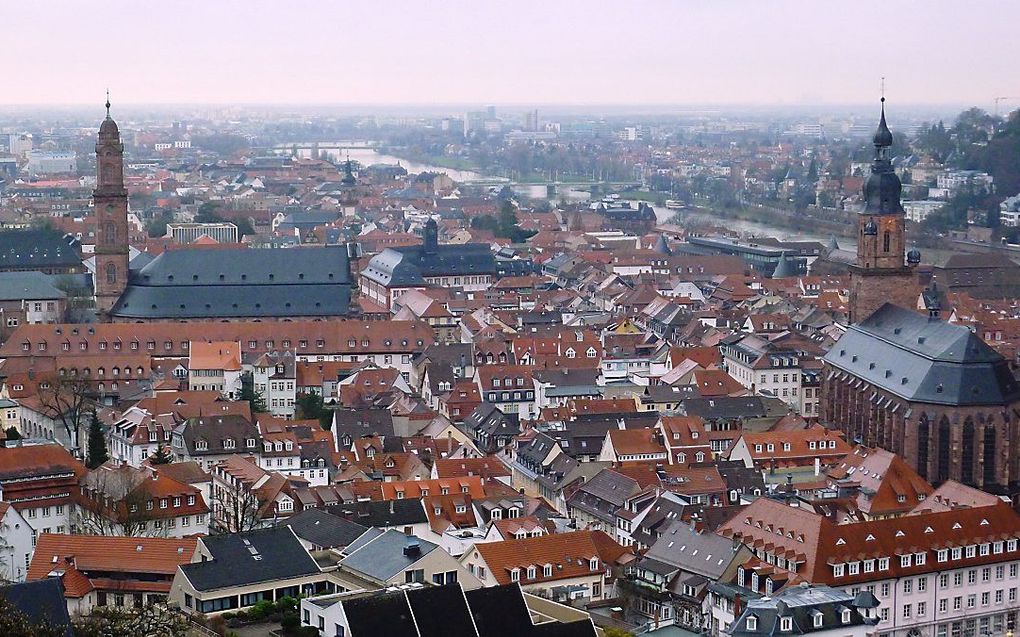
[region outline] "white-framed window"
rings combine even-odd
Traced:
[[[784,632],[788,632],[792,631],[792,617],[780,617],[780,629]]]
[[[757,631],[757,618],[751,614],[746,620],[746,629],[749,631]]]
[[[510,570],[510,579],[514,582],[518,582],[520,578],[520,569],[516,568]]]

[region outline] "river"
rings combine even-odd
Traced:
[[[411,161],[394,156],[380,153],[372,148],[344,148],[342,157],[339,150],[323,149],[333,161],[342,160],[348,156],[362,165],[382,164],[399,165],[413,174],[424,172],[446,173],[451,179],[459,182],[507,180],[502,177],[487,175],[474,171],[453,169]],[[720,218],[716,224],[742,234],[775,237],[781,240],[794,240],[828,242],[829,235],[789,229],[750,221]],[[591,196],[588,191],[560,186],[552,199],[558,201],[579,202],[589,200]],[[547,199],[547,189],[545,185],[516,184],[512,187],[515,193],[530,199]],[[655,210],[658,221],[664,223],[674,216],[675,211],[656,206]],[[856,250],[856,244],[853,240],[841,237],[837,239],[841,248],[849,250]],[[310,157],[310,149],[299,149],[299,156]],[[636,208],[640,202],[622,199],[618,201],[628,203]]]

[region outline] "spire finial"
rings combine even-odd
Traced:
[[[106,101],[105,105],[106,109],[106,116],[109,120],[110,116],[110,106],[111,108],[109,89],[107,89],[106,92]]]

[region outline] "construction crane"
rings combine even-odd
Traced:
[[[999,112],[999,105],[1000,101],[1007,100],[1020,100],[1020,97],[994,97],[995,109],[995,115],[998,116]]]

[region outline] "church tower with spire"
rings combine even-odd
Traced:
[[[107,316],[124,291],[127,283],[129,256],[128,217],[128,197],[123,174],[123,157],[124,149],[116,122],[111,118],[109,95],[105,107],[108,113],[100,128],[96,147],[97,169],[97,183],[93,198],[97,227],[95,255],[95,293],[98,310],[102,316]]]
[[[914,267],[919,261],[920,255],[915,249],[906,254],[905,214],[900,201],[902,185],[893,168],[889,154],[894,138],[887,125],[883,97],[880,123],[873,139],[875,155],[870,174],[864,186],[865,207],[857,218],[857,256],[855,265],[851,266],[850,299],[850,322],[861,322],[887,301],[908,309],[915,309],[919,291]]]

